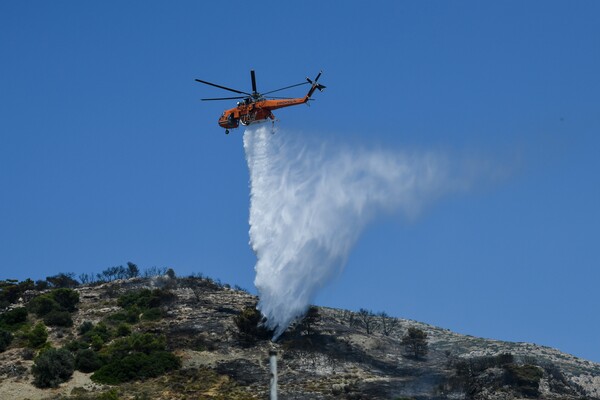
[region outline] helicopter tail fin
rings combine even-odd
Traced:
[[[314,81],[307,77],[306,79],[311,85],[311,87],[308,93],[305,98],[306,101],[308,101],[314,92],[317,89],[322,92],[327,87],[317,82],[322,73],[322,71],[320,71],[316,78],[315,77]]]

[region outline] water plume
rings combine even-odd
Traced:
[[[366,225],[379,215],[401,212],[409,218],[416,216],[423,206],[442,194],[459,188],[460,182],[451,178],[451,166],[439,153],[408,153],[378,149],[359,149],[328,145],[303,138],[299,140],[283,131],[275,135],[265,125],[247,128],[244,134],[244,145],[250,176],[250,243],[257,257],[255,285],[259,293],[259,309],[266,318],[266,326],[275,331],[274,340],[278,338],[295,319],[303,315],[319,290],[341,271],[353,246]]]

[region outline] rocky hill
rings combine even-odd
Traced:
[[[279,399],[507,399],[530,398],[557,399],[600,399],[600,365],[571,356],[554,349],[525,343],[512,343],[466,336],[419,322],[372,314],[318,307],[311,310],[311,318],[292,327],[275,344],[268,339],[268,334],[255,325],[252,310],[258,300],[255,296],[203,278],[164,278],[136,278],[73,288],[79,295],[79,301],[70,313],[73,322],[49,326],[47,343],[37,347],[27,341],[35,325],[44,319],[32,312],[39,301],[34,299],[52,291],[27,290],[2,313],[22,307],[30,310],[22,327],[13,332],[14,339],[0,355],[0,399],[265,399],[269,397],[269,352],[278,354]],[[98,354],[100,362],[108,363],[109,355],[137,333],[164,339],[165,350],[180,360],[176,368],[168,368],[140,379],[134,375],[119,383],[109,384],[97,373],[76,371],[56,387],[41,388],[35,385],[32,367],[39,354],[49,347],[70,349],[73,354]],[[426,333],[427,352],[416,358],[402,340],[411,327]],[[138,295],[142,289],[155,289],[152,308],[144,308]],[[111,368],[126,368],[123,362]],[[134,352],[135,344],[124,353]]]

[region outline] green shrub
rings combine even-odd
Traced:
[[[102,357],[106,358],[107,363],[95,372],[92,376],[92,380],[100,383],[111,384],[116,384],[128,381],[158,376],[166,372],[180,367],[180,360],[174,355],[166,350],[166,342],[164,337],[147,334],[134,333],[130,336],[118,339],[102,350]]]
[[[75,356],[75,369],[85,373],[93,372],[97,370],[102,366],[102,362],[97,353],[90,349],[81,349],[83,350],[78,350]]]
[[[0,329],[0,353],[5,351],[6,349],[10,344],[12,342],[13,336],[10,332],[6,331],[7,330]]]
[[[97,400],[119,400],[119,398],[118,393],[116,389],[112,389],[99,395],[96,399]],[[137,395],[136,398],[137,400]]]
[[[127,321],[127,315],[126,311],[121,311],[109,315],[104,319],[107,321],[115,323]]]
[[[113,335],[110,329],[107,325],[102,322],[100,322],[85,333],[82,337],[86,342],[91,343],[94,336],[98,336],[102,341],[102,342],[106,342],[110,341]]]
[[[44,316],[44,323],[48,326],[55,326],[70,327],[73,325],[73,321],[69,312],[67,311],[63,311],[53,310]]]
[[[4,327],[8,329],[15,329],[19,327],[22,323],[26,322],[28,313],[26,308],[22,307],[18,307],[11,310],[7,311],[0,316],[0,327]]]
[[[162,311],[158,308],[150,308],[143,313],[141,317],[142,320],[150,321],[154,321],[159,320],[161,319],[163,315]]]
[[[34,348],[39,348],[43,346],[46,342],[48,337],[48,332],[46,327],[42,322],[36,324],[32,330],[27,335],[29,347]]]
[[[255,341],[261,339],[267,339],[271,337],[272,333],[261,325],[263,318],[262,314],[254,306],[250,306],[243,309],[238,315],[234,317],[234,321],[242,337],[248,341]]]
[[[128,324],[122,323],[117,327],[117,331],[116,332],[117,336],[121,337],[130,335],[132,331],[130,326]]]
[[[158,299],[154,298],[151,290],[147,289],[142,289],[134,292],[127,293],[119,297],[118,301],[118,305],[123,308],[127,309],[133,306],[137,306],[142,309],[150,308],[159,306],[160,303]]]
[[[15,280],[6,280],[4,281],[0,281],[0,300],[6,305],[11,304],[16,302],[22,293]]]
[[[91,377],[93,381],[106,384],[117,384],[134,380],[150,378],[159,376],[169,371],[179,368],[181,364],[179,359],[171,353],[164,351],[159,351],[148,354],[136,352],[126,356],[118,360],[114,360],[97,370]]]
[[[30,301],[28,305],[29,309],[39,317],[43,317],[53,311],[63,311],[72,312],[76,310],[75,306],[79,301],[79,293],[72,289],[63,288],[53,290],[50,292],[36,297]]]
[[[48,294],[59,304],[60,308],[69,312],[73,312],[76,310],[76,306],[79,302],[79,293],[73,289],[63,288],[55,289]]]
[[[31,279],[26,279],[25,281],[19,282],[13,279],[9,279],[0,281],[0,306],[4,308],[11,304],[15,303],[22,295],[25,291],[33,289],[35,285]]]
[[[126,309],[127,309],[135,305],[141,309],[156,308],[169,303],[173,301],[176,297],[173,293],[167,290],[157,289],[152,290],[146,289],[142,289],[140,290],[122,295],[118,300],[118,305]]]
[[[149,354],[156,351],[162,351],[166,350],[166,341],[164,336],[158,336],[147,333],[135,333],[130,336],[117,339],[111,343],[111,345],[106,349],[105,354],[112,359],[119,359],[133,352],[139,352]]]
[[[34,313],[39,317],[42,317],[54,310],[59,310],[60,306],[49,294],[45,294],[36,297],[29,302],[28,306],[30,311]]]
[[[34,385],[41,388],[50,387],[56,387],[61,383],[67,381],[71,377],[74,370],[74,359],[71,353],[64,349],[50,349],[40,354],[34,361],[34,365],[32,367],[32,372],[34,376]]]
[[[68,342],[64,347],[70,351],[74,353],[75,353],[80,350],[89,348],[89,344],[86,343],[82,341],[77,340],[73,340],[69,342]]]
[[[93,323],[90,321],[85,321],[78,327],[78,331],[79,335],[85,335],[85,334],[93,329]]]
[[[58,288],[67,288],[78,287],[79,283],[74,277],[74,273],[59,273],[58,275],[46,277],[46,281],[53,287]]]
[[[37,280],[35,283],[35,289],[39,291],[42,291],[48,289],[49,285],[47,281],[45,280]]]
[[[142,289],[134,292],[127,293],[119,297],[118,302],[118,306],[125,308],[124,312],[113,314],[109,319],[115,321],[121,321],[130,323],[134,323],[138,322],[140,313],[142,319],[152,321],[158,320],[162,318],[163,314],[160,307],[172,302],[176,297],[173,293],[167,290],[158,289],[152,290],[146,289]]]
[[[136,324],[139,320],[139,316],[142,312],[137,306],[133,306],[125,310],[117,312],[108,316],[107,320],[111,322],[126,322],[132,324]]]
[[[104,341],[99,335],[93,335],[91,338],[91,342],[90,344],[93,350],[98,351],[101,349],[105,342]]]

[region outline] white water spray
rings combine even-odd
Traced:
[[[250,176],[251,190],[250,215],[250,243],[257,257],[255,284],[259,293],[259,309],[266,318],[267,327],[275,330],[274,340],[280,336],[295,319],[303,315],[319,289],[339,273],[346,262],[348,254],[366,225],[380,214],[401,211],[409,217],[415,216],[423,205],[445,192],[456,189],[456,183],[450,179],[448,163],[437,154],[410,154],[381,150],[357,150],[296,141],[284,132],[274,135],[264,126],[248,128],[244,134],[244,144]]]

